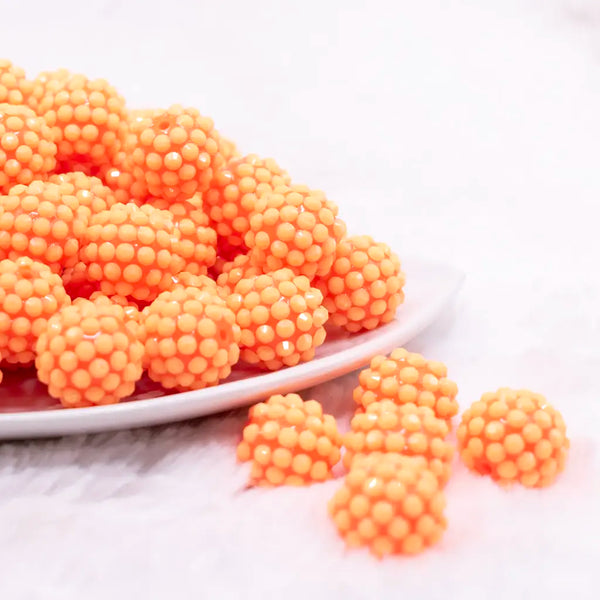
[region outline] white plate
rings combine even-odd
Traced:
[[[48,396],[43,385],[38,382],[34,372],[7,372],[1,388],[0,405],[0,439],[14,439],[98,432],[167,423],[201,416],[244,406],[275,393],[286,393],[300,390],[348,373],[368,363],[374,355],[389,352],[396,347],[404,345],[434,321],[458,291],[464,278],[463,273],[452,267],[419,259],[402,262],[407,278],[405,303],[399,308],[396,320],[374,331],[353,335],[337,333],[329,336],[313,361],[269,374],[248,368],[240,368],[224,383],[212,388],[168,395],[157,385],[145,378],[137,387],[136,394],[126,401],[116,405],[75,409],[64,409]]]

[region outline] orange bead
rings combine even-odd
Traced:
[[[46,329],[40,336],[36,346],[37,355],[36,364],[39,379],[48,385],[49,394],[58,399],[67,408],[83,407],[116,403],[133,393],[136,383],[142,375],[143,345],[136,337],[136,330],[130,325],[124,309],[116,303],[94,302],[80,298],[73,305],[64,307],[49,319]]]
[[[232,294],[227,297],[227,304],[236,315],[236,321],[241,329],[242,360],[272,370],[276,370],[284,366],[291,366],[313,359],[317,347],[323,344],[326,334],[323,326],[329,316],[322,304],[322,295],[317,289],[311,287],[309,279],[304,276],[296,276],[290,269],[281,269],[273,273],[260,275],[240,280],[235,286]]]
[[[130,155],[124,151],[119,151],[112,160],[111,162],[100,167],[97,171],[97,175],[114,193],[117,202],[122,203],[134,202],[141,205],[145,201],[148,196],[148,190],[145,181],[136,179],[133,174],[133,162]]]
[[[240,255],[231,261],[224,263],[221,268],[221,272],[217,279],[217,284],[229,293],[231,293],[239,281],[246,278],[251,278],[263,274],[262,268],[254,264],[251,256],[247,255]]]
[[[33,89],[33,83],[27,80],[23,69],[12,64],[9,60],[0,58],[0,104],[22,105],[27,104]]]
[[[453,446],[445,440],[450,430],[445,420],[437,418],[431,408],[410,403],[399,405],[390,399],[377,402],[373,402],[363,411],[359,409],[352,419],[350,432],[344,435],[344,445],[346,449],[343,461],[345,468],[349,469],[355,457],[375,452],[394,452],[409,456],[423,456],[427,461],[429,469],[435,474],[442,487],[448,480],[451,473],[451,464],[453,456]]]
[[[280,186],[273,192],[263,194],[255,201],[255,210],[250,217],[250,230],[245,237],[245,243],[251,251],[255,263],[262,266],[264,271],[272,271],[286,267],[290,268],[296,273],[313,279],[317,276],[325,276],[331,268],[335,257],[337,243],[342,239],[345,233],[345,226],[337,217],[338,208],[334,203],[327,200],[323,192],[310,190],[307,186]]]
[[[175,286],[192,287],[206,291],[214,295],[224,296],[224,295],[215,281],[208,276],[195,274],[188,271],[183,271],[172,277],[172,290]]]
[[[78,198],[79,206],[89,210],[89,217],[98,212],[108,209],[117,202],[115,195],[111,189],[103,184],[102,180],[97,177],[87,175],[80,171],[74,171],[50,176],[49,181],[58,184],[67,184],[73,186],[73,194]]]
[[[207,189],[215,171],[223,166],[224,160],[219,151],[218,135],[214,129],[212,119],[203,116],[195,109],[174,105],[166,110],[139,111],[136,118],[129,120],[129,134],[126,149],[131,157],[134,180],[146,182],[150,195],[171,200],[188,199],[197,192],[202,192]]]
[[[451,419],[458,411],[458,404],[455,398],[458,391],[456,384],[447,378],[447,368],[443,363],[427,360],[419,354],[409,352],[399,347],[388,356],[378,355],[373,358],[369,367],[359,373],[359,386],[352,392],[355,402],[366,409],[373,402],[390,399],[399,404],[413,403],[419,406],[426,406],[432,409],[438,418],[446,420],[449,426]]]
[[[363,456],[357,456],[343,484],[329,501],[328,510],[340,534],[350,547],[366,546],[378,557],[394,554],[416,554],[439,541],[446,527],[446,520],[443,513],[446,502],[435,475],[427,468],[426,463],[421,457],[409,457],[394,453],[375,453]]]
[[[89,299],[92,294],[99,291],[100,281],[89,281],[87,274],[87,267],[83,262],[78,262],[72,267],[64,269],[61,276],[65,289],[71,300],[81,297]]]
[[[89,301],[101,306],[110,308],[113,307],[113,312],[123,318],[127,327],[131,328],[138,339],[146,337],[140,332],[140,328],[142,321],[142,316],[138,305],[126,297],[117,295],[107,296],[100,291],[96,291],[90,295]],[[86,299],[78,298],[73,302],[76,304]]]
[[[59,274],[64,269],[75,265],[80,247],[88,222],[89,209],[82,210],[74,188],[71,184],[35,181],[28,186],[20,185],[13,187],[8,196],[0,196],[0,258],[17,258],[21,256],[28,256],[46,264]]]
[[[0,261],[0,358],[8,363],[29,364],[35,357],[35,344],[40,334],[46,326],[48,319],[60,308],[71,303],[65,291],[59,276],[51,271],[49,267],[28,257],[21,257],[14,260],[7,259]]]
[[[487,393],[464,412],[457,433],[460,455],[464,463],[471,469],[483,475],[489,475],[502,485],[518,482],[527,487],[544,487],[550,485],[564,468],[569,445],[564,421],[560,413],[550,405],[542,395],[525,390],[502,388],[494,393]]]
[[[290,179],[289,175],[279,167],[273,159],[261,159],[254,153],[241,158],[233,158],[227,164],[226,168],[217,172],[208,189],[203,196],[205,208],[216,231],[230,245],[234,247],[244,247],[244,235],[250,230],[249,217],[255,209],[257,198],[267,192],[272,192],[274,188],[284,185],[289,185]]]
[[[52,129],[58,149],[57,160],[62,161],[76,161],[97,166],[109,163],[120,149],[127,127],[125,104],[124,100],[106,80],[100,79],[91,80],[83,75],[70,73],[64,70],[42,74],[34,82],[36,93],[40,97],[37,112],[44,117]]]
[[[249,409],[249,420],[243,432],[243,438],[237,449],[238,461],[252,461],[251,485],[273,486],[282,485],[303,485],[326,480],[332,477],[331,469],[340,459],[341,438],[334,417],[323,413],[321,405],[314,400],[303,401],[298,394],[273,395],[265,402],[260,402]]]
[[[316,278],[314,285],[323,292],[325,306],[330,314],[330,323],[344,328],[351,332],[356,332],[362,329],[373,329],[394,319],[398,307],[404,300],[403,288],[405,280],[398,258],[386,244],[376,243],[368,236],[355,236],[341,241],[336,248],[336,257],[331,269],[325,276]]]
[[[235,143],[230,139],[225,137],[219,133],[218,136],[219,150],[225,162],[227,162],[233,158],[238,158],[240,154]]]
[[[7,193],[16,184],[28,184],[37,179],[43,179],[55,169],[57,148],[52,130],[41,117],[37,116],[34,111],[24,106],[14,106],[7,104],[0,104],[0,193]],[[2,94],[2,87],[0,83],[0,97]]]
[[[145,346],[148,374],[152,380],[159,382],[167,389],[190,390],[215,385],[230,375],[232,366],[238,361],[240,333],[233,314],[221,299],[207,290],[190,287],[176,286],[170,291],[161,293],[152,304],[141,311],[146,338]]]
[[[113,295],[130,296],[137,300],[151,301],[162,291],[170,288],[172,284],[171,277],[183,269],[185,261],[177,252],[181,234],[175,225],[171,213],[146,205],[139,207],[134,203],[124,204],[117,203],[108,210],[96,214],[91,218],[80,254],[81,261],[87,265],[87,279],[100,282],[100,290],[109,296]]]

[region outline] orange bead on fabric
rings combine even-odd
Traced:
[[[161,291],[169,289],[172,284],[171,277],[183,269],[185,260],[176,253],[181,234],[174,223],[171,213],[146,205],[140,207],[132,203],[126,204],[117,203],[108,210],[96,214],[91,219],[80,254],[81,259],[87,266],[87,276],[90,281],[99,281],[101,291],[110,296],[115,294],[132,297],[137,300],[153,300]]]
[[[423,457],[409,457],[393,453],[373,453],[366,456],[357,457],[343,483],[329,502],[328,510],[339,532],[349,547],[367,546],[377,557],[395,554],[416,554],[439,541],[446,527],[446,520],[443,513],[446,504],[445,497],[436,477],[427,467]]]
[[[315,349],[324,343],[326,333],[323,326],[329,316],[322,304],[322,295],[316,288],[312,288],[307,277],[297,276],[289,269],[282,269],[271,273],[240,280],[227,298],[227,304],[235,313],[237,323],[241,329],[242,360],[272,370],[310,360],[314,357]]]
[[[65,162],[82,162],[98,166],[108,163],[120,149],[127,125],[126,116],[125,101],[105,79],[92,80],[80,74],[72,74],[61,70],[57,72],[45,75],[46,79],[42,84],[43,90],[37,110],[45,119],[52,128],[58,148],[57,160]]]
[[[0,104],[23,105],[27,104],[33,89],[33,83],[27,80],[23,69],[15,65],[10,61],[6,59],[0,58]]]
[[[249,220],[251,213],[255,210],[257,198],[265,193],[283,185],[289,185],[290,178],[286,171],[282,170],[272,158],[262,159],[253,153],[242,158],[231,159],[227,164],[226,168],[217,172],[208,189],[203,196],[204,206],[213,226],[219,235],[230,245],[234,247],[244,247],[244,235],[250,230]]]
[[[238,444],[237,455],[239,461],[252,461],[250,481],[252,485],[272,486],[287,485],[304,485],[331,479],[331,468],[339,462],[340,456],[341,439],[334,416],[323,414],[322,406],[315,400],[303,401],[298,394],[273,395],[265,402],[260,402],[249,409],[249,420],[243,431],[243,440]]]
[[[453,446],[446,439],[449,432],[448,424],[442,419],[437,418],[433,410],[425,406],[418,406],[412,403],[400,405],[391,400],[383,400],[369,405],[364,411],[359,409],[351,421],[351,430],[343,437],[346,450],[343,460],[344,466],[349,469],[355,457],[375,452],[393,452],[410,456],[423,456],[427,461],[429,469],[435,474],[442,487],[448,480],[451,473],[451,464],[453,456]]]
[[[490,475],[494,480],[503,485],[518,482],[525,486],[538,488],[550,485],[564,468],[569,445],[566,435],[566,427],[561,414],[546,401],[545,397],[527,390],[516,390],[502,388],[495,392],[486,393],[465,411],[457,431],[458,444],[461,458],[469,468],[483,475]]]
[[[74,171],[50,176],[49,181],[53,183],[61,184],[65,184],[73,186],[73,194],[78,198],[79,206],[89,211],[89,217],[98,212],[108,209],[117,202],[115,195],[111,189],[103,184],[102,180],[97,177],[87,175],[80,171]]]
[[[457,385],[447,378],[447,368],[443,363],[427,360],[421,355],[400,348],[393,351],[388,357],[382,355],[374,356],[369,367],[359,373],[359,385],[354,389],[353,396],[356,403],[365,408],[374,402],[386,399],[390,399],[399,404],[413,403],[419,406],[426,406],[432,409],[437,417],[446,420],[450,426],[450,420],[458,411],[458,404],[455,398],[458,391]]]
[[[35,181],[28,186],[20,185],[13,187],[8,195],[0,197],[0,258],[17,258],[21,256],[28,256],[50,266],[53,271],[60,273],[63,269],[76,265],[81,241],[87,229],[89,210],[82,210],[72,184]]]
[[[137,339],[134,329],[128,325],[124,309],[115,303],[94,302],[80,298],[72,305],[63,308],[49,320],[45,331],[40,335],[36,348],[37,352],[36,365],[39,379],[48,385],[48,392],[68,408],[82,407],[117,403],[132,393],[143,372],[142,362],[144,350],[142,343]]]
[[[247,255],[239,255],[234,260],[224,263],[221,269],[221,273],[217,278],[217,282],[219,286],[231,293],[239,281],[246,278],[252,278],[257,276],[263,274],[262,268],[255,264],[251,256]]]
[[[148,375],[167,389],[175,388],[182,391],[213,386],[229,376],[232,367],[238,361],[240,332],[233,313],[226,307],[224,302],[208,290],[191,287],[176,286],[170,291],[161,293],[154,302],[143,310],[142,316],[147,338],[145,344]]]
[[[15,260],[7,259],[0,261],[0,359],[8,363],[28,365],[35,357],[35,345],[39,336],[46,326],[48,318],[63,306],[70,304],[70,300],[66,293],[59,275],[52,272],[49,267],[28,257],[20,257]]]
[[[11,187],[17,184],[28,184],[37,179],[44,179],[55,169],[57,148],[52,130],[41,117],[37,116],[32,109],[22,106],[14,106],[7,104],[0,104],[0,192],[8,193]]]
[[[212,119],[203,116],[195,109],[174,105],[166,110],[143,111],[129,121],[130,133],[128,137],[127,148],[132,160],[132,172],[135,179],[146,182],[150,195],[170,200],[187,199],[197,192],[202,192],[207,189],[215,171],[223,166],[224,160],[219,151],[218,135],[215,130]]]
[[[307,187],[295,185],[291,187],[281,186],[271,193],[265,193],[256,200],[255,211],[250,218],[250,230],[245,237],[245,243],[251,251],[256,264],[261,265],[265,271],[272,271],[286,267],[291,268],[295,273],[308,276],[312,280],[316,276],[325,276],[331,268],[335,257],[337,243],[341,240],[345,233],[345,225],[337,218],[338,208],[333,202],[327,200],[323,192],[311,190]]]
[[[337,246],[335,260],[331,269],[324,277],[317,278],[314,283],[323,293],[325,306],[330,314],[330,324],[343,327],[352,333],[363,329],[373,329],[394,319],[398,307],[404,300],[403,286],[406,280],[398,258],[386,244],[377,243],[369,236],[364,235],[343,239]]]

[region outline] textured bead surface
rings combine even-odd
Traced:
[[[231,293],[239,281],[245,278],[251,278],[263,274],[263,269],[255,264],[251,256],[247,255],[239,255],[234,260],[224,263],[221,268],[221,273],[217,278],[217,282],[219,286]]]
[[[80,244],[87,229],[89,210],[82,211],[73,186],[67,183],[57,183],[34,181],[29,186],[21,185],[14,186],[8,195],[0,197],[0,258],[17,258],[21,256],[27,256],[45,263],[55,272],[61,273],[64,268],[71,267],[77,262]]]
[[[73,193],[77,198],[80,208],[88,209],[88,218],[100,211],[108,209],[117,202],[115,195],[112,190],[108,187],[97,177],[87,175],[80,171],[74,171],[50,176],[49,181],[58,184],[65,184],[73,186]]]
[[[49,394],[58,399],[65,407],[72,408],[116,403],[133,392],[142,374],[143,344],[138,341],[133,328],[128,325],[125,310],[116,303],[94,302],[80,298],[70,306],[64,307],[49,319],[46,329],[40,336],[36,348],[37,352],[36,365],[39,379],[48,385]]]
[[[243,439],[239,444],[237,450],[238,461],[251,461],[252,465],[250,479],[251,484],[267,486],[290,485],[303,485],[321,481],[331,478],[331,469],[340,459],[341,438],[334,417],[323,413],[321,405],[315,400],[303,401],[298,394],[272,395],[267,401],[256,404],[249,411],[249,420],[243,432]]]
[[[6,59],[0,58],[0,104],[23,105],[27,104],[33,89],[33,83],[27,80],[23,69],[15,65],[10,61]]]
[[[336,248],[336,257],[331,269],[327,275],[315,279],[314,285],[320,289],[324,297],[324,304],[330,314],[330,324],[343,327],[352,333],[363,329],[373,329],[394,319],[398,307],[404,300],[403,288],[405,281],[405,274],[401,271],[399,259],[386,244],[376,243],[370,236],[355,236],[341,241]]]
[[[24,106],[14,106],[7,104],[0,104],[0,193],[6,193],[16,184],[28,184],[37,179],[45,179],[49,173],[53,171],[56,165],[57,146],[54,142],[54,135],[51,129],[42,118],[36,115],[31,109]]]
[[[295,273],[308,276],[312,280],[316,275],[323,276],[328,273],[334,261],[337,243],[344,237],[346,228],[342,221],[337,218],[338,208],[333,202],[327,200],[323,192],[311,190],[305,186],[280,186],[273,192],[266,193],[256,200],[255,209],[250,218],[250,230],[245,237],[245,243],[251,251],[256,264],[261,265],[265,271],[272,271],[286,267],[291,268]]]
[[[360,372],[358,385],[353,392],[354,401],[365,409],[371,403],[389,398],[398,404],[414,403],[421,406],[432,408],[438,418],[445,419],[450,425],[450,420],[458,411],[458,404],[455,398],[458,391],[456,384],[447,378],[447,368],[443,363],[427,360],[419,354],[409,352],[402,348],[395,350],[388,356],[379,355],[373,358],[369,367]]]
[[[282,269],[269,274],[265,274],[240,280],[227,298],[227,304],[235,313],[237,323],[241,329],[242,360],[272,370],[310,360],[314,357],[315,349],[324,343],[326,333],[323,326],[329,316],[322,304],[322,295],[316,288],[312,288],[307,277],[297,276],[289,269]]]
[[[239,347],[240,331],[235,322],[234,314],[226,307],[224,302],[208,290],[191,287],[176,286],[170,291],[161,293],[152,304],[141,312],[147,338],[145,344],[148,375],[168,389],[173,388],[180,390],[198,389],[217,384],[228,376],[239,358]]]
[[[70,304],[70,300],[66,293],[59,275],[52,272],[49,267],[28,257],[21,257],[14,260],[7,259],[0,261],[0,358],[8,363],[29,364],[35,357],[35,345],[39,336],[47,324],[47,320],[63,306]]]
[[[89,281],[87,274],[87,264],[78,261],[73,267],[69,267],[63,270],[61,276],[65,289],[71,300],[81,297],[88,299],[95,292],[99,291],[100,285],[100,281]]]
[[[464,463],[471,469],[483,475],[489,475],[501,484],[518,482],[527,487],[544,487],[550,485],[564,468],[569,445],[564,421],[560,413],[546,401],[545,397],[527,390],[516,390],[501,388],[497,392],[484,394],[480,400],[472,404],[463,414],[457,433],[460,455]]]
[[[393,453],[373,453],[366,456],[357,457],[341,488],[335,493],[328,506],[329,512],[339,532],[349,547],[367,546],[377,557],[393,554],[416,554],[439,541],[446,526],[446,520],[443,513],[446,502],[435,475],[427,468],[425,460],[420,457],[408,457]]]

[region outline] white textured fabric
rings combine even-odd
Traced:
[[[297,181],[324,189],[338,203],[351,231],[370,233],[404,253],[422,254],[461,266],[469,277],[456,307],[408,347],[445,362],[459,386],[462,410],[483,392],[505,385],[540,390],[564,413],[573,447],[563,477],[547,491],[502,490],[488,480],[470,475],[459,463],[447,488],[449,528],[440,545],[416,558],[377,561],[364,552],[346,552],[326,514],[326,502],[340,481],[305,489],[245,490],[246,467],[234,464],[234,449],[245,418],[244,412],[178,425],[106,435],[0,445],[0,597],[14,599],[179,598],[488,598],[596,598],[600,547],[600,401],[598,390],[600,359],[599,205],[600,201],[600,7],[592,0],[557,0],[345,2],[157,2],[49,2],[3,3],[1,51],[30,72],[63,66],[110,79],[135,107],[183,102],[214,116],[219,129],[239,142],[242,151],[275,156]],[[355,375],[309,391],[347,426]]]

